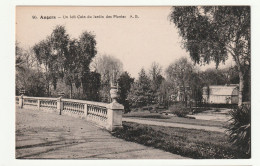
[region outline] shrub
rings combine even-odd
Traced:
[[[176,109],[171,112],[179,117],[186,117],[187,115],[188,113],[189,115],[189,109],[187,108],[178,108],[180,109]]]
[[[229,113],[231,117],[230,122],[231,122],[228,128],[229,137],[229,141],[234,145],[238,147],[241,151],[242,152],[249,156],[251,155],[251,109],[250,105],[244,105],[241,107],[239,107],[235,109],[232,109]]]
[[[179,103],[175,103],[175,104],[170,106],[169,111],[170,109],[170,113],[172,113],[178,116],[179,117],[186,117],[187,114],[189,114],[190,110],[189,108],[186,108],[184,104],[180,102]]]

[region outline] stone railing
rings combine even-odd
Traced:
[[[20,95],[22,96],[16,96],[16,104],[18,104],[20,108],[29,108],[39,110],[56,112],[60,115],[68,115],[76,117],[84,118],[89,121],[99,126],[108,130],[112,131],[116,128],[122,127],[122,114],[124,107],[116,101],[115,88],[111,90],[113,102],[109,104],[105,103],[80,100],[66,99],[61,97],[59,98],[51,98],[35,97],[31,97]]]

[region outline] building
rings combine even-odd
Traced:
[[[212,85],[207,87],[203,87],[203,101],[204,103],[213,104],[238,104],[238,102],[239,86],[236,84],[232,84],[230,85]]]

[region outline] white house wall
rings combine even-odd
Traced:
[[[220,104],[226,104],[227,102],[226,98],[231,96],[218,96],[210,95],[209,98],[209,103]]]
[[[204,87],[203,90],[203,100],[205,103],[214,104],[237,104],[238,102],[238,90],[237,86],[220,86],[216,85],[218,86],[214,86]]]

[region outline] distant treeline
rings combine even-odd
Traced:
[[[169,105],[170,101],[175,101],[180,89],[182,89],[182,102],[186,103],[190,101],[198,103],[202,101],[202,87],[209,85],[239,84],[239,78],[236,66],[223,69],[209,69],[205,71],[201,71],[192,63],[186,58],[181,58],[172,63],[164,70],[158,63],[153,62],[148,70],[142,68],[137,79],[132,78],[127,71],[123,71],[123,65],[121,61],[109,55],[97,55],[95,35],[90,32],[83,32],[78,39],[71,39],[64,26],[57,26],[50,35],[43,40],[37,43],[31,48],[27,50],[20,47],[19,43],[16,43],[16,96],[23,89],[26,95],[33,96],[48,96],[57,97],[60,92],[64,92],[64,97],[69,98],[91,100],[95,101],[110,102],[110,96],[109,91],[112,83],[116,83],[119,88],[119,97],[118,101],[123,104],[128,112],[130,107],[141,107],[151,105]],[[250,100],[250,71],[246,75],[244,93],[244,100]]]

